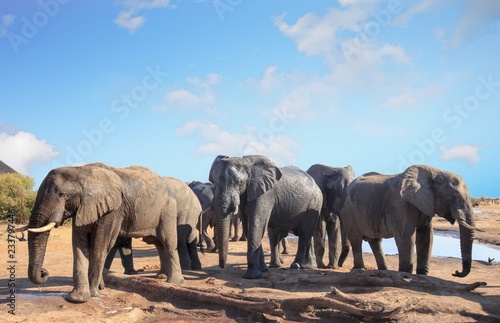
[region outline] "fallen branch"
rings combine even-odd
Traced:
[[[391,319],[398,313],[399,309],[386,312],[383,306],[375,305],[379,309],[375,310],[367,310],[371,305],[363,304],[364,309],[360,309],[354,305],[337,300],[330,297],[294,298],[286,298],[272,299],[254,297],[250,297],[240,294],[221,293],[216,291],[203,290],[191,287],[187,287],[165,283],[157,280],[136,276],[127,276],[111,273],[106,276],[106,284],[128,288],[134,291],[140,291],[148,293],[148,295],[165,296],[171,299],[180,299],[202,303],[208,303],[225,307],[229,307],[243,311],[260,313],[285,318],[287,312],[297,312],[304,308],[312,306],[319,308],[328,308],[336,310],[340,312],[359,317],[377,319]]]

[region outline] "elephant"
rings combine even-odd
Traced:
[[[452,224],[457,221],[459,226],[462,262],[462,272],[456,271],[453,275],[459,277],[466,277],[471,269],[471,259],[474,234],[476,229],[469,190],[460,175],[425,165],[412,165],[403,172],[395,175],[385,175],[373,172],[365,174],[355,179],[347,188],[340,214],[341,221],[352,246],[354,261],[354,268],[363,269],[362,244],[363,239],[368,241],[375,257],[378,269],[386,271],[387,267],[381,245],[382,239],[394,237],[399,252],[399,271],[412,273],[414,266],[414,250],[416,245],[416,274],[428,275],[433,238],[432,218],[436,215],[443,217]]]
[[[202,209],[198,198],[186,183],[175,178],[165,176],[164,179],[169,189],[169,193],[176,203],[177,211],[177,233],[179,258],[182,270],[198,270],[202,269],[201,263],[197,251],[197,247],[199,232],[197,229],[199,223],[203,224],[202,217]]]
[[[243,229],[247,237],[247,269],[242,278],[255,279],[262,278],[262,273],[268,270],[264,260],[262,245],[262,240],[267,226],[271,247],[271,265],[279,265],[279,241],[291,231],[299,237],[297,254],[290,268],[311,268],[315,266],[314,255],[311,242],[313,233],[319,224],[322,201],[322,194],[312,178],[305,172],[295,167],[278,168],[269,158],[259,155],[255,155],[239,157],[231,157],[219,155],[215,159],[210,169],[209,180],[214,184],[215,190],[213,204],[216,220],[216,236],[219,243],[219,267],[225,268],[227,260],[229,235],[228,230],[231,215],[241,212],[242,216]]]
[[[209,236],[207,230],[209,226],[214,228],[214,213],[212,207],[212,202],[214,194],[214,188],[212,183],[208,182],[204,183],[199,181],[191,181],[188,185],[197,197],[198,198],[202,208],[202,226],[200,229],[202,235],[201,242],[204,242],[206,246],[206,249],[209,253],[217,249],[216,244],[214,240]]]
[[[52,228],[60,226],[67,220],[72,219],[73,276],[74,289],[67,295],[67,301],[79,303],[88,301],[90,297],[98,297],[100,293],[98,286],[101,278],[106,256],[113,246],[118,236],[127,237],[143,237],[154,243],[158,249],[161,265],[160,274],[165,275],[169,283],[178,284],[184,283],[177,248],[177,216],[183,206],[177,203],[175,193],[162,178],[145,167],[135,166],[124,168],[114,168],[101,163],[95,163],[82,166],[56,168],[50,171],[41,184],[30,217],[28,225],[18,230],[28,230],[29,259],[28,276],[31,282],[38,285],[45,283],[49,278],[48,270],[42,268],[48,239]]]
[[[350,246],[349,242],[346,237],[345,232],[341,227],[339,217],[341,202],[348,184],[354,180],[354,172],[351,165],[344,167],[333,167],[321,164],[313,164],[306,172],[313,178],[323,194],[323,204],[321,212],[322,220],[320,229],[313,234],[314,250],[318,268],[331,268],[335,269],[342,266],[349,252]],[[328,247],[329,251],[328,258],[329,260],[328,265],[324,265],[323,259],[325,248],[325,241],[327,235],[328,237]]]

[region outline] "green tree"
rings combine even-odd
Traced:
[[[8,173],[6,174],[0,174],[0,220],[6,220],[9,209],[14,209],[16,213],[15,220],[17,223],[20,219],[21,212],[22,210],[22,223],[26,223],[33,207],[36,196],[36,191],[32,191],[35,183],[33,178],[16,173]]]

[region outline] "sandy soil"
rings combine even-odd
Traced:
[[[186,281],[181,287],[238,297],[242,295],[271,301],[290,297],[312,299],[316,297],[328,297],[334,287],[338,297],[346,299],[356,308],[378,307],[388,312],[393,311],[392,321],[405,322],[500,322],[500,267],[497,262],[473,261],[471,274],[464,278],[457,278],[450,275],[457,269],[461,269],[461,260],[454,258],[432,258],[429,276],[409,275],[391,271],[382,272],[374,270],[375,262],[371,254],[366,253],[364,258],[369,270],[365,271],[351,271],[352,259],[350,255],[343,268],[336,270],[294,270],[287,268],[270,269],[261,280],[246,280],[241,278],[246,266],[246,242],[230,242],[229,266],[223,270],[218,267],[218,255],[212,253],[200,254],[204,270],[184,272]],[[296,310],[283,313],[282,317],[260,314],[232,307],[212,304],[202,301],[189,301],[174,293],[164,292],[157,288],[142,288],[140,284],[152,282],[159,264],[156,250],[139,239],[133,239],[135,268],[140,270],[140,279],[131,284],[130,276],[120,275],[123,271],[118,255],[111,268],[114,273],[107,280],[108,285],[99,298],[93,298],[85,304],[73,304],[65,301],[65,294],[72,290],[72,255],[70,226],[52,230],[44,265],[52,276],[44,286],[35,286],[27,279],[28,250],[26,242],[16,241],[15,247],[16,263],[8,263],[8,251],[6,225],[1,225],[2,238],[0,242],[1,263],[0,276],[0,321],[15,322],[166,322],[249,322],[268,321],[359,322],[363,317],[344,314],[333,307],[297,305]],[[485,231],[477,233],[477,240],[500,249],[500,207],[489,206],[478,208],[482,213],[477,214],[477,227]],[[9,277],[13,277],[8,269],[11,264],[15,264],[15,303],[11,302],[9,287]],[[435,230],[457,231],[457,226],[435,218]],[[397,255],[388,255],[390,269],[397,269]],[[476,282],[487,283],[471,291],[465,287]],[[285,255],[285,266],[293,261],[293,255]],[[289,239],[291,245],[290,250],[296,250],[296,239]],[[154,282],[153,286],[172,286],[162,282]],[[268,242],[266,237],[263,242],[264,248],[268,253]],[[15,315],[8,314],[11,309],[15,309]],[[379,279],[377,283],[364,283]]]

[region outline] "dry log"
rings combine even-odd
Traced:
[[[311,306],[319,308],[330,308],[346,314],[364,318],[385,319],[391,319],[398,313],[399,309],[390,311],[386,311],[383,307],[375,304],[376,310],[368,310],[366,309],[374,306],[364,304],[365,309],[361,309],[354,305],[337,300],[330,297],[294,298],[284,298],[272,299],[253,297],[249,297],[242,294],[222,293],[217,291],[203,290],[196,288],[169,284],[153,279],[136,276],[127,276],[111,273],[106,276],[106,284],[148,293],[148,295],[163,296],[170,299],[180,299],[202,303],[208,303],[225,307],[229,307],[244,311],[260,313],[285,318],[287,312],[296,312],[303,308]]]
[[[337,273],[335,272],[314,277],[302,277],[302,278],[283,276],[282,280],[273,282],[273,287],[280,288],[289,287],[293,285],[310,285],[315,284],[323,286],[366,287],[391,287],[409,289],[413,290],[449,292],[453,293],[457,291],[470,291],[482,286],[486,286],[487,282],[477,282],[470,284],[466,284],[445,280],[430,276],[418,275],[395,271],[370,270],[370,271],[353,270],[349,273]]]

